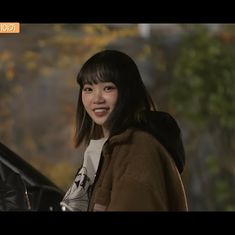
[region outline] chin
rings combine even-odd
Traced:
[[[105,122],[106,121],[98,121],[94,120],[94,122],[98,125],[102,126]]]

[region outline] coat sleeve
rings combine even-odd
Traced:
[[[163,190],[155,191],[150,189],[146,186],[134,179],[128,176],[124,176],[112,191],[110,203],[107,209],[109,211],[168,211],[166,199],[161,191]]]
[[[163,146],[157,143],[158,144],[151,144],[146,148],[135,150],[130,152],[131,155],[125,169],[121,172],[119,174],[113,182],[113,184],[110,201],[107,210],[112,211],[187,211],[187,205],[184,189],[180,175],[175,164]]]

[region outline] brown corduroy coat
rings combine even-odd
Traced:
[[[131,128],[118,135],[111,137],[105,144],[103,148],[101,157],[93,190],[92,191],[88,210],[91,211],[186,211],[188,210],[186,197],[184,187],[179,173],[174,161],[168,152],[158,140],[149,133],[133,128]]]

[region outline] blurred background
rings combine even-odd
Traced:
[[[17,34],[0,34],[0,141],[6,145],[39,170],[46,175],[65,191],[69,187],[77,170],[80,166],[82,161],[82,150],[73,148],[73,139],[75,123],[75,114],[79,88],[76,82],[76,76],[83,63],[92,55],[102,49],[118,49],[130,55],[136,62],[139,67],[143,80],[153,97],[159,110],[171,113],[177,120],[181,128],[186,154],[186,166],[182,175],[189,204],[189,210],[196,211],[231,211],[235,210],[235,71],[235,24],[21,24],[21,32]]]

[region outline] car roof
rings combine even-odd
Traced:
[[[8,167],[13,171],[20,174],[23,179],[30,185],[33,186],[37,186],[42,187],[40,186],[52,187],[56,189],[62,193],[63,191],[54,183],[48,178],[27,162],[17,154],[8,148],[7,146],[0,142],[0,162],[1,162]]]

